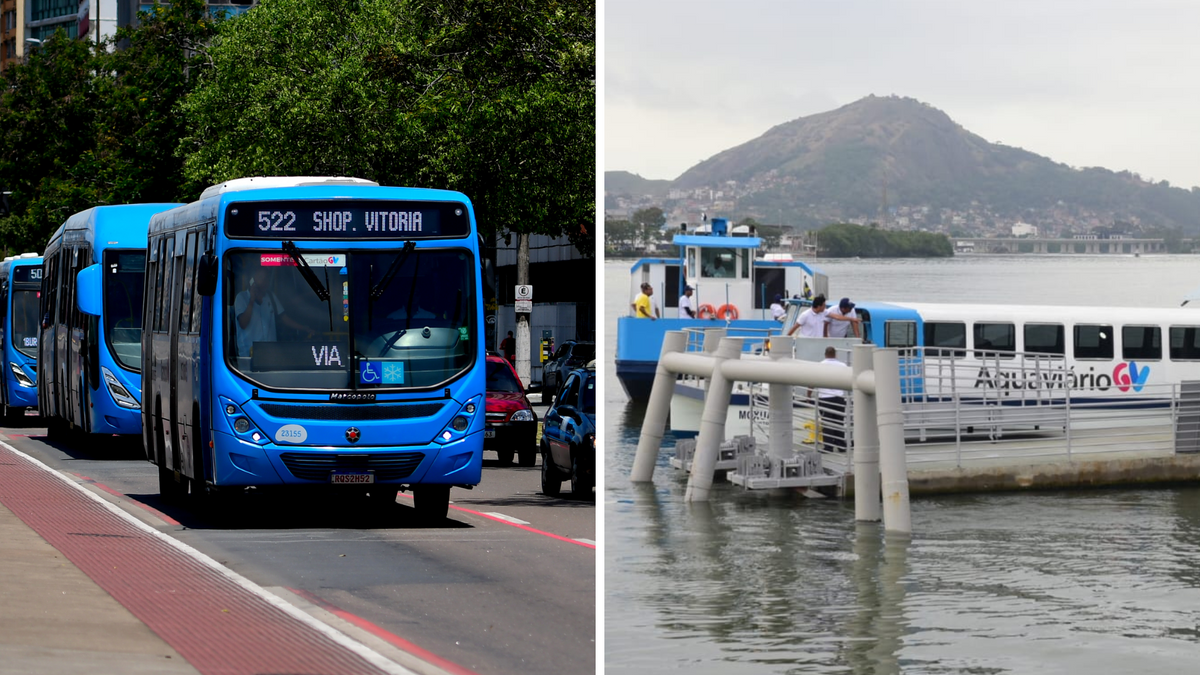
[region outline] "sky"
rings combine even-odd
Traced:
[[[603,169],[626,170],[651,179],[673,179],[708,157],[762,135],[775,125],[836,108],[871,94],[911,97],[941,110],[966,129],[989,141],[1019,147],[1071,166],[1126,170],[1179,187],[1200,186],[1200,2],[1177,0],[1001,0],[605,0],[603,7]]]

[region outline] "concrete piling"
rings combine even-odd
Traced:
[[[696,452],[684,498],[685,502],[707,501],[713,480],[713,474],[719,453],[719,447],[724,438],[725,424],[734,381],[723,374],[720,366],[722,362],[741,357],[743,339],[723,337],[712,357],[715,361],[705,395],[705,402],[698,435]],[[705,336],[707,345],[710,336]]]

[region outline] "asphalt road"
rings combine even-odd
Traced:
[[[156,509],[179,521],[155,523],[160,529],[197,548],[263,587],[287,589],[364,619],[438,657],[483,675],[522,673],[582,673],[595,671],[596,524],[594,495],[575,499],[566,483],[562,499],[540,494],[540,466],[498,467],[494,453],[485,451],[483,482],[473,490],[452,489],[450,517],[439,527],[420,527],[406,495],[382,509],[369,507],[366,500],[322,493],[293,496],[268,493],[227,494],[208,504],[168,505],[159,500],[156,468],[145,460],[139,441],[94,439],[68,444],[48,443],[37,418],[30,417],[26,428],[2,430],[14,446],[57,469],[84,476],[122,495],[122,499]]]

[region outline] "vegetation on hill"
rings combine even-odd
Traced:
[[[954,254],[953,245],[945,235],[924,232],[904,231],[888,231],[851,224],[834,224],[820,230],[818,239],[820,255],[838,257],[948,257]]]

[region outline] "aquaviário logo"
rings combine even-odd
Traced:
[[[1134,392],[1140,392],[1147,381],[1150,367],[1146,366],[1139,368],[1135,361],[1121,363],[1115,366],[1112,374],[1113,382],[1121,392],[1127,392],[1132,388]]]

